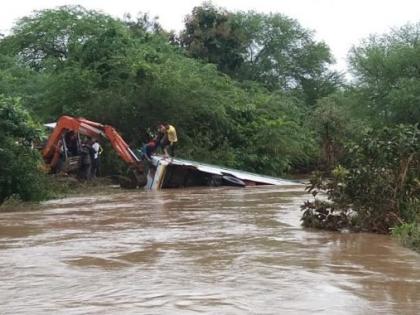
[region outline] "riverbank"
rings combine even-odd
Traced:
[[[111,178],[100,177],[93,180],[85,181],[80,181],[73,177],[67,176],[56,176],[50,175],[48,179],[50,183],[51,191],[48,196],[47,200],[61,199],[69,197],[82,196],[93,196],[101,194],[111,194],[121,192],[122,189],[119,185],[115,184]],[[25,211],[32,211],[42,209],[42,204],[46,201],[23,201],[13,196],[4,201],[0,206],[0,213],[4,212]]]

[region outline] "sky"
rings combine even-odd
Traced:
[[[315,31],[315,39],[325,41],[330,48],[336,60],[335,69],[343,72],[347,71],[347,53],[353,45],[358,45],[362,39],[366,38],[371,34],[381,34],[389,32],[392,28],[399,27],[410,22],[415,23],[420,22],[420,0],[212,0],[213,5],[225,8],[231,11],[244,11],[253,10],[266,13],[281,13],[297,20],[303,27]],[[17,19],[30,14],[33,10],[37,10],[72,4],[79,4],[89,9],[99,10],[110,15],[121,18],[126,13],[136,16],[138,12],[146,12],[153,16],[158,16],[161,24],[165,29],[178,31],[182,29],[185,16],[191,12],[192,8],[201,4],[202,0],[72,0],[14,0],[1,2],[0,13],[0,33],[7,34]]]

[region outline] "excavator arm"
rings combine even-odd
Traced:
[[[103,137],[109,140],[113,148],[122,159],[132,168],[138,173],[143,171],[143,165],[118,132],[111,126],[105,125],[82,118],[78,118],[67,116],[61,116],[59,119],[42,152],[43,157],[46,163],[50,168],[54,168],[58,162],[60,155],[60,150],[59,146],[60,140],[66,132],[72,131],[89,137],[96,138]]]
[[[121,158],[127,163],[131,165],[134,165],[140,162],[140,161],[121,136],[113,127],[106,125],[104,127],[103,125],[105,136],[110,142],[114,149]]]

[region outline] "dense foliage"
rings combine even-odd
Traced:
[[[342,93],[336,93],[318,101],[314,117],[315,127],[321,147],[320,156],[324,172],[315,173],[308,188],[316,197],[320,191],[324,193],[323,197],[306,202],[303,207],[303,225],[336,230],[347,226],[353,229],[387,233],[391,231],[406,244],[420,250],[420,200],[420,136],[418,124],[420,120],[420,83],[419,60],[420,44],[418,40],[420,24],[415,24],[392,30],[389,34],[371,36],[350,52],[350,61],[355,81]]]
[[[420,44],[419,39],[420,23],[392,30],[389,34],[372,36],[366,40],[359,46],[353,48],[350,54],[350,60],[356,80],[357,91],[355,96],[358,100],[358,109],[359,114],[368,116],[370,120],[380,125],[385,124],[391,125],[402,123],[414,124],[420,121],[420,108],[419,104],[420,96]]]
[[[39,131],[26,110],[22,108],[19,99],[15,98],[7,98],[0,94],[0,162],[0,196],[0,203],[10,196],[15,196],[20,199],[25,200],[37,200],[45,198],[47,193],[45,178],[41,171],[41,162],[39,153],[31,148],[32,141],[39,135]]]
[[[308,226],[324,227],[330,229],[337,229],[345,227],[350,227],[354,229],[384,233],[389,233],[391,228],[401,223],[416,222],[420,213],[420,129],[416,126],[407,126],[402,125],[392,128],[384,128],[378,131],[367,131],[357,143],[350,144],[346,149],[347,153],[345,167],[339,166],[332,172],[332,176],[326,180],[319,175],[312,178],[309,190],[315,196],[321,191],[326,191],[328,200],[316,199],[311,202],[306,202],[304,208],[303,223]]]
[[[191,15],[186,18],[186,28],[181,34],[179,41],[189,55],[217,65],[218,69],[241,81],[254,81],[260,83],[270,90],[292,91],[300,96],[308,105],[314,105],[316,100],[335,91],[341,82],[339,75],[327,68],[333,63],[333,58],[327,45],[322,42],[316,42],[312,32],[304,28],[295,20],[281,14],[265,14],[254,12],[242,12],[232,13],[209,4],[194,8]]]
[[[0,69],[14,80],[19,80],[18,86],[10,85],[10,80],[0,83],[1,93],[20,96],[24,105],[33,111],[38,118],[44,121],[55,120],[62,114],[85,116],[93,120],[113,125],[120,129],[127,140],[135,146],[146,140],[146,129],[155,127],[160,121],[169,121],[177,126],[180,137],[180,155],[189,158],[218,163],[274,175],[282,174],[294,165],[307,165],[316,153],[309,128],[304,127],[305,100],[280,89],[272,93],[257,83],[241,84],[217,70],[216,66],[186,57],[181,48],[174,45],[169,36],[158,27],[147,27],[152,23],[146,19],[120,21],[99,13],[78,7],[63,7],[59,9],[41,11],[20,20],[10,36],[5,37],[0,43],[1,58],[6,61]]]

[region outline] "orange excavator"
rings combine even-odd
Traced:
[[[56,172],[60,171],[67,172],[71,172],[79,169],[81,156],[77,153],[81,146],[81,135],[91,138],[97,139],[104,136],[111,144],[113,148],[117,153],[128,165],[137,182],[137,186],[144,186],[146,179],[144,168],[144,164],[134,153],[118,132],[111,126],[105,125],[82,118],[78,118],[69,116],[61,116],[57,122],[42,151],[42,155],[48,169],[52,172]]]

